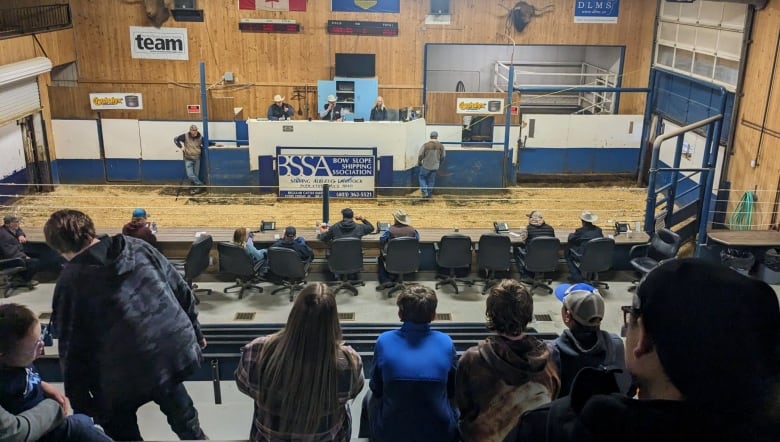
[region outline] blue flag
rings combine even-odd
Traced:
[[[334,12],[361,12],[384,13],[400,13],[400,0],[331,0],[332,4],[331,10]]]

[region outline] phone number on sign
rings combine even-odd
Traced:
[[[374,198],[374,191],[337,191],[331,193],[331,196],[337,198]]]

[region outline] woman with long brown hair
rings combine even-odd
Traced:
[[[307,285],[298,295],[283,329],[269,336],[259,337],[244,347],[242,358],[236,373],[238,389],[255,400],[255,411],[250,441],[349,441],[351,437],[351,417],[347,401],[355,398],[362,389],[364,381],[361,357],[352,348],[343,344],[341,329],[338,319],[336,301],[330,288],[321,282]]]

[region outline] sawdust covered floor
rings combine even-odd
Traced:
[[[190,196],[186,189],[177,194],[177,187],[134,185],[61,185],[51,192],[23,196],[5,210],[22,215],[25,228],[41,227],[53,211],[65,208],[77,209],[91,215],[99,231],[121,226],[129,220],[134,207],[144,207],[159,227],[219,227],[258,226],[261,220],[274,220],[279,225],[312,226],[322,219],[322,201],[318,199],[278,199],[274,193],[255,194],[236,189],[214,189],[202,195]],[[416,228],[489,228],[494,220],[507,221],[512,229],[527,225],[526,215],[533,210],[541,210],[547,223],[557,228],[572,229],[580,226],[579,213],[586,209],[598,215],[600,225],[605,226],[613,220],[640,221],[644,219],[646,189],[614,186],[586,187],[582,184],[568,184],[564,187],[552,187],[548,185],[536,187],[514,187],[506,189],[436,189],[432,200],[421,200],[419,190],[412,189],[400,196],[380,196],[375,199],[331,199],[330,221],[339,220],[341,208],[349,207],[373,222],[379,221],[390,222],[394,209],[403,208],[408,212]]]

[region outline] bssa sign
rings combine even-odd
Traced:
[[[188,60],[188,34],[186,28],[165,28],[143,27],[130,26],[130,41],[132,58],[145,59]]]

